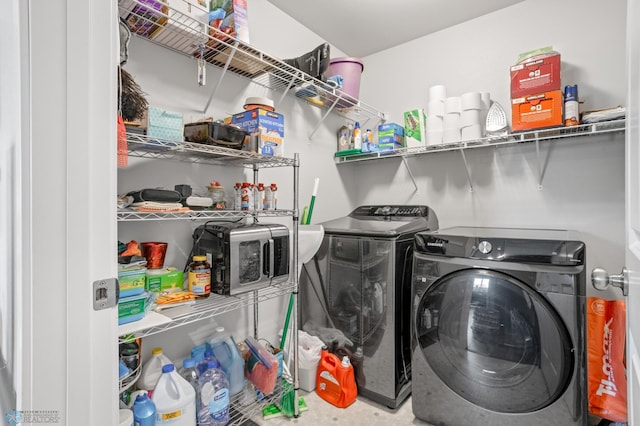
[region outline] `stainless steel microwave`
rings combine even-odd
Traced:
[[[209,222],[196,228],[193,234],[193,255],[205,255],[212,268],[211,281],[211,292],[226,295],[233,295],[255,290],[286,281],[289,276],[290,243],[288,227],[278,224],[254,224],[223,222]]]

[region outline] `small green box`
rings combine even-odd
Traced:
[[[146,304],[148,297],[148,293],[144,292],[138,295],[124,298],[121,298],[118,303],[118,325],[124,324],[142,319],[145,315],[146,311]]]
[[[179,291],[183,290],[184,272],[171,267],[166,269],[146,270],[146,283],[145,287],[147,291],[158,293],[169,291]]]

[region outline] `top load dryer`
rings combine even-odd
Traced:
[[[364,355],[362,374],[356,376],[359,394],[390,408],[397,408],[411,392],[411,365],[410,316],[411,310],[411,272],[413,257],[413,240],[416,233],[438,229],[438,220],[434,211],[425,205],[369,205],[358,207],[347,216],[322,223],[326,234],[314,259],[306,264],[300,282],[301,322],[305,331],[323,338],[331,349],[332,341],[326,341],[328,335],[339,336],[338,343],[353,352]]]

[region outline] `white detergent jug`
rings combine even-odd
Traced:
[[[152,357],[143,365],[141,374],[136,384],[139,389],[150,391],[153,391],[162,373],[162,367],[168,364],[172,364],[172,361],[164,355],[162,349],[157,347],[152,350]]]
[[[192,385],[177,373],[173,364],[169,364],[162,367],[162,374],[159,379],[152,396],[152,400],[156,406],[156,425],[187,426],[196,426],[196,393]]]

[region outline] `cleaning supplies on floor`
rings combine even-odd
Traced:
[[[152,350],[152,356],[143,366],[141,375],[137,382],[137,387],[142,390],[153,391],[162,373],[163,365],[172,364],[171,360],[163,354],[162,348],[157,347]]]
[[[216,328],[215,333],[208,341],[214,356],[219,363],[222,369],[226,375],[229,382],[229,387],[230,395],[235,395],[242,391],[245,385],[244,372],[244,367],[245,363],[233,337],[221,326]]]
[[[217,360],[208,361],[206,370],[198,377],[198,386],[197,417],[199,426],[225,426],[229,421],[229,383]]]
[[[168,364],[162,367],[162,373],[151,398],[156,407],[156,425],[187,426],[196,426],[196,392],[191,385],[182,377],[177,373],[173,364]]]
[[[353,367],[350,362],[348,356],[344,356],[342,360],[337,356],[329,352],[327,347],[323,346],[322,353],[317,372],[316,381],[316,393],[323,399],[339,408],[345,408],[355,402],[357,395],[357,390]]]

